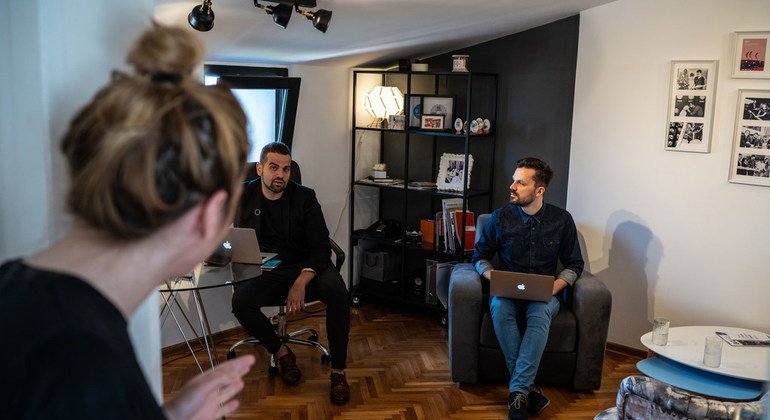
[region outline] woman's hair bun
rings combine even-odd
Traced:
[[[187,33],[183,28],[163,26],[153,23],[153,27],[145,31],[135,42],[128,53],[127,62],[133,66],[137,74],[150,76],[161,74],[179,75],[181,79],[190,76],[203,59],[203,47],[198,38]]]

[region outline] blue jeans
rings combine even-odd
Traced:
[[[554,297],[548,302],[539,302],[505,298],[493,296],[490,300],[490,310],[496,335],[504,355],[507,367],[510,374],[509,391],[528,393],[529,387],[533,384],[548,337],[551,320],[559,313],[560,301]],[[527,326],[524,335],[520,333],[516,320],[519,313],[525,316]]]

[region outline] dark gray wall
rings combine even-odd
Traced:
[[[451,54],[470,54],[468,67],[472,71],[499,73],[497,137],[493,205],[498,208],[508,202],[508,189],[517,159],[529,156],[541,158],[550,164],[556,174],[546,193],[546,201],[564,208],[566,203],[579,26],[579,14],[536,28],[424,60],[432,70],[451,69]]]

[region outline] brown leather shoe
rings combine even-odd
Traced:
[[[332,403],[337,404],[343,404],[349,401],[350,397],[350,388],[346,380],[345,374],[343,373],[332,372],[330,378],[330,399]]]
[[[278,364],[280,369],[280,373],[285,383],[289,385],[294,385],[298,384],[301,378],[301,372],[296,363],[296,356],[287,346],[288,353],[278,359]]]

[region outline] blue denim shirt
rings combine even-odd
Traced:
[[[571,286],[582,273],[584,265],[577,238],[576,226],[570,214],[566,210],[544,203],[542,208],[534,215],[529,216],[518,206],[509,204],[494,211],[486,223],[476,244],[472,260],[478,273],[482,274],[486,271],[494,268],[490,261],[497,253],[500,261],[498,268],[502,270],[550,275],[564,280]],[[564,269],[557,273],[559,261]]]

